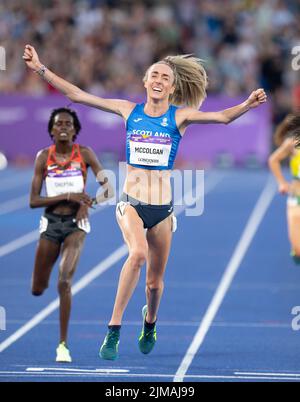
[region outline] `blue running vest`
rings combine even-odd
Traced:
[[[177,107],[171,105],[166,113],[158,117],[152,117],[145,114],[144,109],[145,103],[137,104],[127,120],[126,127],[126,160],[129,165],[140,168],[154,170],[169,170],[173,168],[180,141],[182,137],[176,125],[175,115]]]

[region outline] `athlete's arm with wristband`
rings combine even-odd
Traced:
[[[252,92],[247,100],[240,104],[224,110],[213,112],[205,112],[201,111],[191,108],[184,108],[178,113],[182,115],[180,119],[180,125],[186,127],[190,124],[220,123],[226,124],[230,123],[241,116],[247,112],[251,109],[256,107],[266,102],[267,96],[264,90],[261,88]]]
[[[126,100],[118,99],[107,99],[87,93],[76,86],[60,77],[50,70],[40,62],[39,57],[34,47],[30,45],[26,45],[24,51],[23,59],[28,67],[39,75],[52,86],[66,96],[72,101],[94,107],[107,112],[114,113],[126,119],[129,115],[135,105],[134,103]]]

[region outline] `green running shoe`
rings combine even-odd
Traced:
[[[118,330],[113,330],[109,329],[109,330],[100,349],[100,353],[99,354],[102,359],[109,360],[116,360],[118,357],[118,349],[120,337],[120,331]]]
[[[297,254],[293,251],[295,250],[291,250],[291,253],[290,254],[293,260],[296,265],[300,265],[300,257],[296,255]]]
[[[144,354],[149,354],[152,350],[156,342],[157,338],[156,329],[156,324],[153,329],[150,330],[145,327],[145,320],[147,312],[147,305],[145,305],[142,310],[143,322],[143,326],[142,331],[139,338],[139,347],[140,351]]]

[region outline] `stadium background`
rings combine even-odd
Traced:
[[[193,53],[203,60],[209,76],[208,99],[203,105],[202,110],[215,110],[230,106],[244,99],[255,88],[264,87],[269,96],[269,101],[263,112],[254,111],[229,127],[192,128],[179,154],[178,163],[198,164],[205,167],[213,165],[238,165],[255,166],[265,164],[269,151],[272,146],[271,136],[272,126],[277,123],[290,111],[299,108],[300,100],[299,71],[292,70],[292,50],[299,42],[299,2],[295,0],[238,0],[218,0],[210,1],[192,0],[178,1],[90,0],[83,1],[17,0],[3,0],[0,5],[0,44],[6,51],[6,71],[1,71],[0,90],[0,149],[13,162],[20,164],[31,162],[38,150],[49,143],[45,134],[47,121],[51,107],[70,104],[66,98],[57,97],[56,91],[34,74],[28,71],[21,59],[24,45],[29,42],[35,46],[42,61],[55,72],[85,90],[101,96],[113,96],[141,101],[144,97],[142,78],[148,66],[168,54]],[[119,119],[101,112],[74,105],[70,105],[79,111],[84,129],[81,141],[93,146],[100,156],[104,153],[114,160],[124,160],[124,143],[123,126]]]
[[[291,259],[286,227],[285,198],[277,194],[277,187],[267,168],[267,159],[272,147],[272,130],[287,112],[300,110],[299,70],[292,69],[292,49],[300,45],[300,6],[297,0],[271,0],[95,1],[1,0],[0,5],[0,47],[6,51],[6,70],[0,72],[0,149],[8,159],[8,167],[0,171],[0,304],[6,311],[6,331],[0,326],[0,381],[173,381],[300,381],[299,352],[299,315],[300,272]],[[101,95],[144,100],[142,77],[148,65],[168,54],[193,53],[204,60],[209,76],[208,98],[202,110],[215,110],[230,106],[245,99],[254,88],[265,87],[269,103],[248,113],[230,125],[207,125],[191,127],[182,142],[176,167],[205,168],[205,209],[201,216],[187,217],[184,205],[175,210],[178,217],[178,229],[174,237],[165,280],[165,290],[159,313],[158,342],[151,356],[141,356],[136,343],[141,324],[140,310],[144,303],[145,269],[124,317],[119,360],[114,364],[99,359],[98,352],[112,308],[119,273],[127,251],[116,222],[113,207],[98,208],[91,213],[92,234],[87,238],[74,283],[74,295],[69,344],[74,363],[70,366],[54,364],[59,322],[55,270],[48,290],[42,298],[33,298],[29,291],[41,210],[29,210],[28,203],[34,156],[40,148],[49,145],[47,122],[52,108],[69,105],[68,100],[58,94],[35,74],[28,71],[22,59],[25,43],[34,44],[43,63],[60,75],[86,90]],[[98,110],[72,104],[84,124],[78,142],[94,147],[105,167],[117,168],[116,162],[124,161],[125,130],[122,120]],[[94,195],[99,186],[90,174],[87,190]],[[3,156],[0,163],[5,168]]]

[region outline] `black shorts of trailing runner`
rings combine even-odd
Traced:
[[[168,204],[164,205],[153,205],[141,202],[130,196],[125,193],[121,195],[120,201],[117,205],[117,212],[122,216],[124,212],[126,205],[129,204],[136,210],[139,216],[142,220],[144,225],[143,225],[145,229],[150,229],[165,219],[173,213],[173,203]]]
[[[90,225],[88,221],[77,223],[75,214],[69,215],[61,215],[53,213],[45,212],[40,221],[40,226],[39,230],[41,238],[54,242],[58,244],[62,244],[68,236],[78,231],[82,231],[86,233],[90,233]]]

